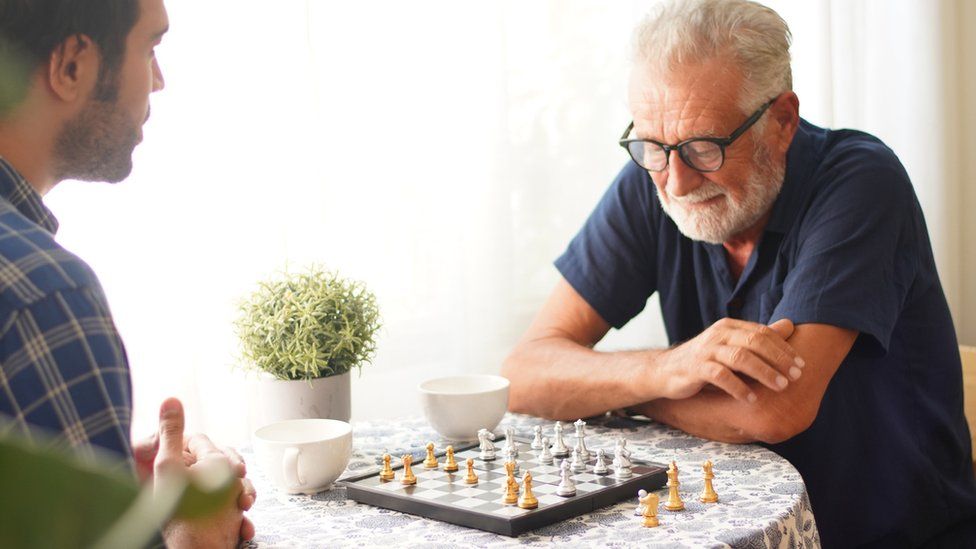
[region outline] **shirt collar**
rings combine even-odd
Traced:
[[[53,214],[43,203],[41,197],[19,172],[4,159],[0,156],[0,199],[4,199],[17,209],[20,213],[52,234],[56,234],[59,224]]]
[[[764,230],[782,233],[787,233],[797,219],[804,202],[809,191],[808,183],[815,165],[816,147],[814,140],[811,134],[816,128],[802,119],[787,152],[786,169],[783,185],[774,205],[770,218]]]

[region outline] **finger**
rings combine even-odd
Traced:
[[[775,391],[781,391],[787,387],[789,383],[788,379],[777,370],[761,359],[747,348],[728,345],[723,345],[716,348],[715,353],[715,361],[733,370],[752,378]]]
[[[252,540],[255,536],[256,532],[253,524],[248,517],[243,517],[241,524],[240,531],[240,536],[241,540],[246,541]]]
[[[184,467],[182,454],[183,448],[183,434],[185,421],[183,408],[181,402],[175,398],[168,398],[161,405],[159,415],[159,446],[154,466],[157,481],[162,474],[167,474],[170,470]]]
[[[795,327],[791,320],[786,318],[776,321],[768,326],[775,331],[785,340],[790,337],[795,329]]]
[[[737,376],[733,372],[723,365],[713,361],[700,363],[699,367],[703,370],[701,377],[738,400],[752,403],[757,400],[755,393]]]
[[[158,431],[149,437],[136,442],[133,446],[133,456],[138,461],[150,461],[154,460],[159,448],[159,435]]]
[[[741,330],[735,330],[727,342],[729,346],[744,347],[785,376],[795,379],[799,378],[801,372],[798,367],[802,362],[798,358],[796,350],[771,327],[759,324],[754,324],[747,329]]]
[[[251,481],[246,478],[242,478],[240,481],[242,485],[242,490],[238,497],[238,507],[243,511],[247,511],[252,507],[256,500],[256,491]]]
[[[246,464],[242,456],[232,447],[224,447],[220,449],[228,458],[237,476],[242,478],[246,476],[247,473]]]

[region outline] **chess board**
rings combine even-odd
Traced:
[[[452,473],[443,472],[444,458],[440,458],[439,469],[425,469],[421,460],[414,461],[412,468],[417,478],[416,485],[401,485],[402,467],[394,467],[396,478],[391,481],[380,480],[378,472],[346,479],[338,483],[346,487],[348,497],[359,502],[508,536],[512,536],[614,504],[624,499],[635,499],[639,488],[654,492],[666,483],[666,467],[660,464],[633,459],[632,478],[615,480],[612,465],[608,475],[593,474],[596,452],[590,449],[592,455],[584,471],[572,473],[576,488],[576,496],[565,497],[556,495],[556,489],[560,481],[559,468],[560,458],[556,458],[553,465],[545,465],[538,461],[538,451],[530,448],[529,441],[516,437],[519,453],[517,459],[520,468],[517,476],[520,486],[524,472],[530,471],[533,479],[532,490],[539,501],[538,508],[529,510],[503,503],[506,476],[502,454],[498,451],[496,461],[481,461],[477,444],[454,450],[459,471]],[[466,459],[474,458],[474,469],[480,480],[476,485],[465,484]]]

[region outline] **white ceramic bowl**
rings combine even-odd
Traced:
[[[425,416],[435,431],[447,439],[464,441],[476,439],[478,430],[482,428],[494,430],[505,414],[508,402],[509,380],[501,376],[489,375],[461,375],[431,379],[423,382],[418,387]]]
[[[280,421],[263,426],[254,432],[254,446],[259,466],[275,485],[289,493],[313,494],[329,488],[345,469],[351,457],[352,445],[352,430],[350,424],[338,420],[309,418]]]

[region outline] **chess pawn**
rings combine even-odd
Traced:
[[[536,425],[533,429],[534,433],[534,437],[530,447],[535,450],[542,450],[544,444],[542,436],[542,426]]]
[[[583,420],[579,419],[573,424],[576,428],[576,434],[577,442],[576,449],[578,449],[584,462],[590,460],[591,454],[585,446],[585,428],[586,424]]]
[[[423,464],[425,469],[438,469],[439,464],[434,452],[434,444],[430,441],[426,446],[426,458]]]
[[[573,472],[581,472],[585,470],[585,464],[582,459],[580,450],[578,447],[574,449],[572,461],[570,466]]]
[[[672,460],[667,473],[668,479],[667,484],[669,491],[668,499],[665,505],[665,509],[672,511],[679,511],[684,509],[684,504],[680,497],[679,491],[678,470],[676,463]]]
[[[403,471],[404,469],[403,476],[401,479],[401,483],[405,485],[414,485],[417,483],[417,479],[413,472],[411,468],[412,456],[408,454],[403,456],[402,455]]]
[[[449,444],[446,449],[446,462],[444,468],[444,472],[457,472],[459,468],[455,458],[453,446]]]
[[[712,483],[712,479],[714,479],[714,474],[712,468],[712,463],[708,459],[703,465],[703,469],[704,473],[703,477],[704,481],[704,485],[702,493],[699,500],[704,503],[714,503],[718,502],[718,496],[713,487]]]
[[[394,480],[395,476],[394,472],[391,466],[391,458],[390,454],[383,454],[383,466],[379,474],[379,478],[384,481]]]
[[[641,488],[638,492],[638,504],[634,512],[634,516],[643,516],[645,506],[644,502],[644,498],[647,496],[648,492]]]
[[[512,427],[506,427],[506,443],[504,448],[504,452],[506,456],[510,454],[515,457],[519,456],[518,455],[518,451],[517,442],[515,438],[515,429]]]
[[[542,439],[542,450],[539,456],[539,460],[541,464],[548,465],[552,465],[554,462],[553,456],[551,452],[548,438],[544,437]]]
[[[466,463],[467,473],[465,479],[466,484],[478,484],[478,478],[474,471],[474,462],[473,458],[467,458]]]
[[[561,463],[560,472],[561,479],[556,492],[558,496],[568,497],[576,495],[576,490],[575,483],[572,478],[569,461],[564,459]]]
[[[563,428],[560,421],[556,421],[554,428],[554,442],[551,450],[553,455],[556,457],[567,457],[569,454],[568,448],[564,442],[562,434]]]
[[[534,509],[538,507],[538,500],[534,495],[532,491],[532,475],[527,471],[523,477],[523,491],[522,495],[518,500],[518,507],[525,509]]]
[[[660,525],[657,516],[657,509],[659,502],[659,497],[656,493],[647,494],[640,502],[643,507],[642,513],[643,519],[642,523],[644,527],[656,527]]]
[[[593,473],[599,475],[605,475],[609,474],[606,459],[606,454],[605,450],[601,448],[597,451],[597,455],[596,462],[593,469]]]

